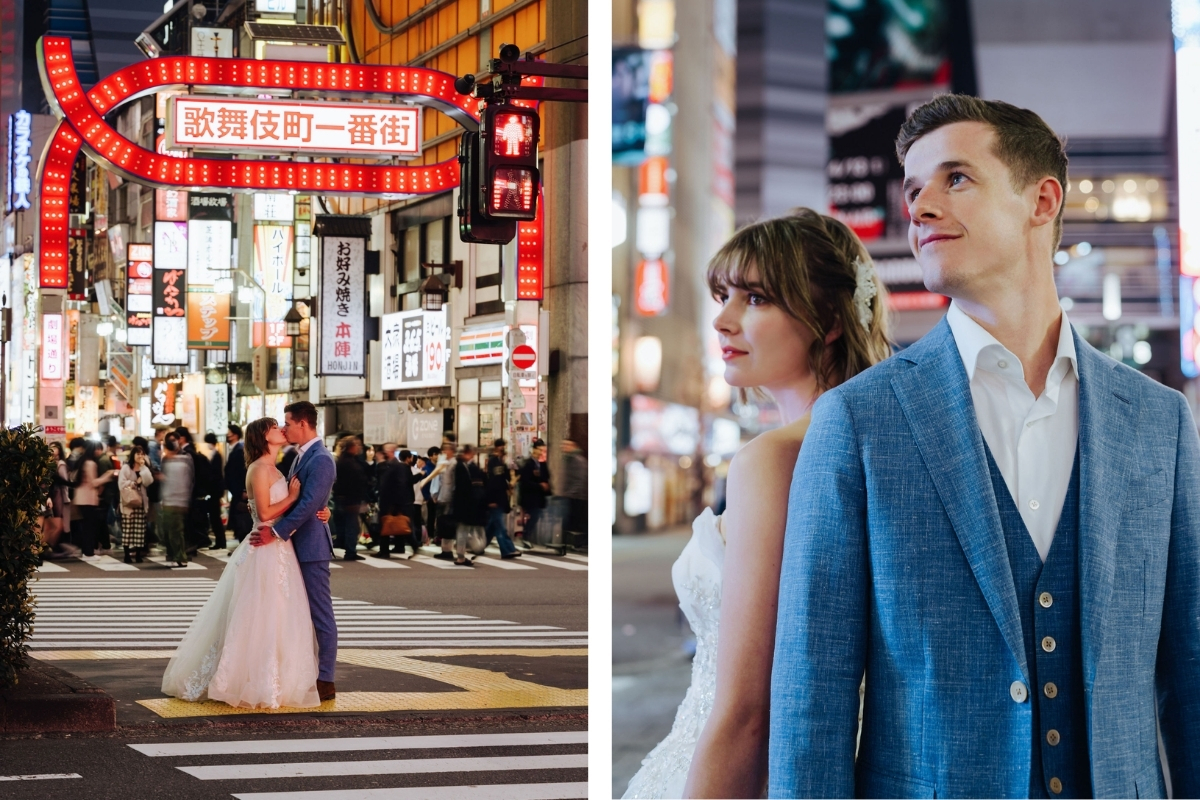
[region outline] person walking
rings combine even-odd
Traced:
[[[58,559],[76,555],[80,552],[78,548],[68,543],[70,538],[70,520],[71,508],[70,503],[71,483],[68,477],[66,452],[62,442],[53,440],[50,444],[56,465],[50,495],[50,508],[47,526],[47,543],[50,547],[47,558]]]
[[[411,467],[412,457],[408,450],[401,451],[399,458],[394,457],[394,443],[383,446],[384,460],[377,465],[379,480],[379,517],[401,515],[407,517],[410,523],[410,534],[406,537],[380,537],[380,548],[375,557],[390,558],[390,548],[394,545],[399,555],[403,555],[406,543],[413,549],[410,558],[417,556],[421,538],[421,521],[419,512],[415,513],[415,479]]]
[[[502,439],[496,439],[493,444],[493,452],[488,459],[485,472],[485,490],[486,518],[485,531],[488,543],[495,537],[503,559],[517,558],[521,555],[510,538],[507,525],[507,519],[511,509],[512,473],[506,459],[506,442]]]
[[[108,525],[102,500],[103,488],[117,477],[112,469],[103,472],[99,471],[99,459],[104,449],[103,443],[87,440],[84,445],[81,459],[78,464],[78,483],[74,493],[73,503],[79,508],[82,520],[81,529],[82,537],[78,543],[82,550],[85,560],[98,560],[95,551],[98,542],[103,541],[104,534],[100,530]]]
[[[587,537],[587,459],[579,445],[574,440],[566,439],[563,443],[563,496],[568,500],[568,509],[563,527],[564,533],[571,533],[572,545],[586,547]]]
[[[361,442],[355,437],[348,436],[339,441],[336,462],[336,479],[333,487],[335,532],[344,549],[343,561],[354,561],[363,559],[356,553],[360,532],[359,514],[368,490],[368,475],[364,464],[360,457],[362,450]]]
[[[188,563],[188,547],[185,528],[193,495],[194,462],[190,455],[182,451],[179,439],[174,433],[164,436],[162,465],[163,479],[159,525],[160,539],[166,551],[167,559],[182,567]]]
[[[154,545],[159,543],[157,532],[157,517],[161,502],[160,492],[162,475],[161,470],[161,461],[156,461],[152,453],[154,447],[160,445],[156,439],[148,440],[143,437],[133,437],[132,444],[141,448],[146,457],[145,463],[151,474],[153,482],[146,488],[148,500],[145,510],[145,523],[144,548],[147,552]]]
[[[454,473],[452,502],[455,525],[455,564],[459,566],[473,566],[472,560],[467,557],[468,538],[474,533],[482,543],[484,539],[483,527],[486,522],[485,493],[485,476],[476,462],[476,450],[473,445],[465,444],[460,448]]]
[[[518,487],[519,495],[519,503],[526,517],[522,535],[526,548],[536,542],[539,522],[547,504],[547,497],[550,493],[550,472],[545,462],[546,452],[545,442],[539,438],[533,440],[530,454],[520,466]]]
[[[427,451],[421,467],[422,475],[419,481],[426,519],[425,536],[422,543],[427,544],[436,537],[436,523],[437,509],[436,496],[433,492],[433,476],[440,454],[440,448],[431,445]]]
[[[454,442],[447,441],[442,444],[440,457],[434,471],[433,491],[437,504],[437,525],[436,532],[442,550],[433,557],[444,560],[454,560],[453,548],[456,537],[456,523],[453,512],[454,482],[457,461]]]
[[[124,563],[142,563],[146,550],[145,538],[147,513],[150,503],[147,488],[154,483],[148,463],[148,456],[140,446],[134,444],[125,463],[121,468],[118,481]]]
[[[208,520],[214,543],[211,549],[218,550],[227,548],[226,543],[225,527],[221,515],[221,502],[225,493],[224,466],[224,459],[218,447],[218,440],[215,433],[210,432],[205,435],[204,440],[210,450],[208,478],[208,484],[209,494],[207,504]]]
[[[249,508],[246,482],[247,464],[246,466],[242,429],[239,425],[231,423],[228,427],[226,436],[227,456],[224,473],[224,486],[230,495],[228,516],[229,526],[239,543],[248,535],[253,526]]]
[[[197,450],[192,433],[185,427],[179,426],[175,431],[181,453],[189,457],[193,463],[191,497],[189,503],[189,512],[185,519],[184,526],[188,552],[193,555],[203,546],[210,550],[208,530],[209,526],[207,511],[209,491],[209,460]]]

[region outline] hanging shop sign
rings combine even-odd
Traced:
[[[156,220],[163,221],[186,221],[188,213],[188,192],[168,189],[157,189],[155,193],[155,212]]]
[[[64,335],[63,314],[47,313],[42,315],[42,335],[41,348],[42,352],[41,369],[41,377],[43,381],[59,381],[63,379],[63,353]]]
[[[443,386],[447,385],[447,373],[448,335],[446,306],[438,311],[418,310],[389,314],[382,316],[382,371],[381,388],[385,390]]]
[[[192,219],[187,224],[187,245],[188,281],[191,286],[213,286],[218,279],[229,276],[231,265],[232,237],[232,223],[224,220]]]
[[[74,162],[68,189],[68,210],[69,214],[82,215],[86,213],[87,160],[81,155],[76,157]]]
[[[346,375],[361,376],[365,373],[364,342],[365,313],[364,306],[364,281],[365,239],[327,236],[323,240],[320,296],[321,346],[320,372],[324,375]]]
[[[230,345],[230,295],[217,293],[210,291],[198,291],[193,287],[188,291],[187,313],[187,347],[193,349],[227,349]]]
[[[169,100],[167,126],[169,147],[219,152],[242,152],[291,153],[339,155],[354,154],[415,158],[421,155],[420,111],[417,107],[363,103],[342,103],[251,100],[196,95],[174,97]]]
[[[204,388],[205,400],[204,404],[206,432],[215,433],[219,439],[223,438],[228,429],[229,422],[228,409],[229,388],[227,384],[223,383],[214,384],[206,383]]]
[[[655,258],[640,261],[636,267],[634,285],[634,307],[640,316],[656,316],[665,312],[669,302],[669,288],[670,284],[668,268],[664,260]]]
[[[32,190],[32,181],[30,168],[31,158],[30,154],[31,144],[32,116],[26,110],[20,110],[9,117],[9,130],[10,134],[8,168],[8,194],[7,211],[30,209],[29,196]]]
[[[266,292],[265,298],[256,291],[252,309],[254,346],[262,345],[264,326],[264,298],[266,306],[265,311],[266,347],[290,347],[293,341],[286,334],[286,324],[284,320],[292,299],[292,281],[294,254],[294,230],[293,226],[271,225],[255,225],[253,236],[253,267],[255,279]]]
[[[188,360],[187,321],[186,317],[187,295],[186,273],[184,269],[163,269],[155,268],[153,272],[152,287],[153,292],[152,299],[153,314],[152,325],[152,360],[154,364],[171,365],[186,365]]]
[[[176,377],[174,378],[152,378],[151,383],[150,400],[151,424],[155,427],[174,427],[177,419],[176,413],[176,393],[182,378]]]
[[[295,215],[295,205],[293,197],[288,194],[266,193],[254,193],[254,220],[270,222],[293,222]]]
[[[233,221],[233,198],[232,194],[204,193],[193,192],[188,194],[187,202],[188,220],[214,220]]]
[[[86,299],[88,283],[87,278],[87,262],[86,257],[87,233],[86,229],[71,229],[68,241],[68,293],[72,295],[72,299]]]
[[[187,243],[188,226],[185,222],[156,222],[154,226],[154,265],[156,269],[175,269],[186,270],[188,265],[187,260]]]
[[[503,363],[505,356],[505,347],[504,338],[509,326],[482,326],[466,328],[460,335],[458,349],[459,361],[462,366],[472,366],[496,363]]]
[[[153,278],[153,246],[148,244],[129,244],[128,249],[127,282],[126,291],[126,318],[127,344],[131,346],[150,346],[152,342]]]

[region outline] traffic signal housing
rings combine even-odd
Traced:
[[[484,113],[481,141],[483,149],[481,199],[484,214],[494,219],[532,220],[536,218],[540,181],[538,166],[538,147],[540,131],[540,118],[533,109],[506,104],[489,104]]]
[[[465,132],[460,139],[459,161],[460,165],[460,186],[458,212],[460,228],[460,238],[463,242],[487,244],[508,244],[516,235],[516,221],[512,219],[492,219],[483,214],[482,206],[483,189],[481,180],[482,170],[481,136],[476,132]]]

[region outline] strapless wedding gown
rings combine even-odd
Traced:
[[[316,687],[318,672],[317,645],[302,575],[291,542],[277,540],[259,547],[251,547],[249,535],[233,552],[215,589],[194,619],[165,671],[162,684],[162,693],[190,701],[213,699],[241,708],[317,707],[320,703]],[[282,475],[270,488],[271,506],[287,496],[287,483]],[[249,506],[256,529],[260,519],[253,499]]]
[[[712,710],[715,690],[717,644],[725,544],[718,517],[707,508],[693,523],[693,535],[672,568],[672,579],[681,607],[696,637],[696,651],[693,661],[692,682],[679,708],[671,731],[644,759],[641,768],[630,782],[624,798],[681,798],[697,741]]]

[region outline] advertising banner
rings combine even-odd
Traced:
[[[329,236],[323,238],[320,298],[321,342],[320,375],[337,375],[362,376],[365,372],[364,331],[365,326],[364,283],[365,239]]]
[[[152,378],[151,383],[150,399],[151,415],[151,423],[155,428],[174,427],[177,420],[176,411],[176,392],[181,380],[180,378]]]
[[[228,407],[228,385],[223,383],[217,384],[209,384],[205,383],[205,424],[206,432],[211,432],[216,434],[219,440],[223,438],[228,429],[229,422]]]
[[[188,227],[186,222],[156,222],[154,226],[154,265],[156,269],[187,269],[187,239]]]
[[[156,220],[165,221],[186,221],[188,210],[187,205],[189,192],[176,190],[166,190],[158,189],[156,193],[155,208]]]
[[[230,295],[201,291],[189,291],[187,310],[187,347],[193,349],[227,349],[230,345]]]
[[[268,347],[290,347],[292,343],[286,332],[284,320],[292,298],[292,280],[294,257],[294,227],[283,225],[255,225],[253,237],[253,265],[254,277],[266,291],[266,330]],[[251,313],[254,320],[253,331],[253,346],[263,345],[263,299],[256,291]]]
[[[292,222],[294,218],[294,200],[292,195],[285,193],[281,194],[267,193],[254,193],[254,220],[261,221]]]
[[[384,315],[381,322],[382,336],[382,367],[381,388],[385,390],[430,387],[447,385],[448,332],[445,306],[438,311],[415,310]]]
[[[233,221],[233,198],[231,194],[206,193],[190,193],[187,198],[188,216],[189,221],[199,219]]]
[[[154,364],[183,365],[187,363],[186,274],[184,269],[156,269],[152,283],[152,304],[153,312],[152,335],[152,360]]]
[[[228,277],[231,267],[232,222],[221,220],[194,219],[187,222],[188,240],[188,283],[193,286],[213,286],[218,278]]]
[[[64,327],[62,314],[46,313],[42,315],[42,343],[41,377],[43,381],[59,381],[63,380]]]
[[[171,97],[167,125],[169,147],[226,152],[265,151],[278,153],[377,154],[403,158],[415,158],[421,155],[421,113],[418,107],[389,104],[309,102],[237,99],[214,96],[191,95]]]
[[[143,253],[139,248],[151,248],[151,245],[129,245],[130,260],[127,269],[126,316],[127,344],[131,346],[148,346],[152,345],[153,274],[153,252]],[[145,260],[136,260],[135,256]]]
[[[442,442],[444,417],[441,411],[422,413],[407,413],[407,449],[419,453],[424,453],[431,447],[440,446]]]

